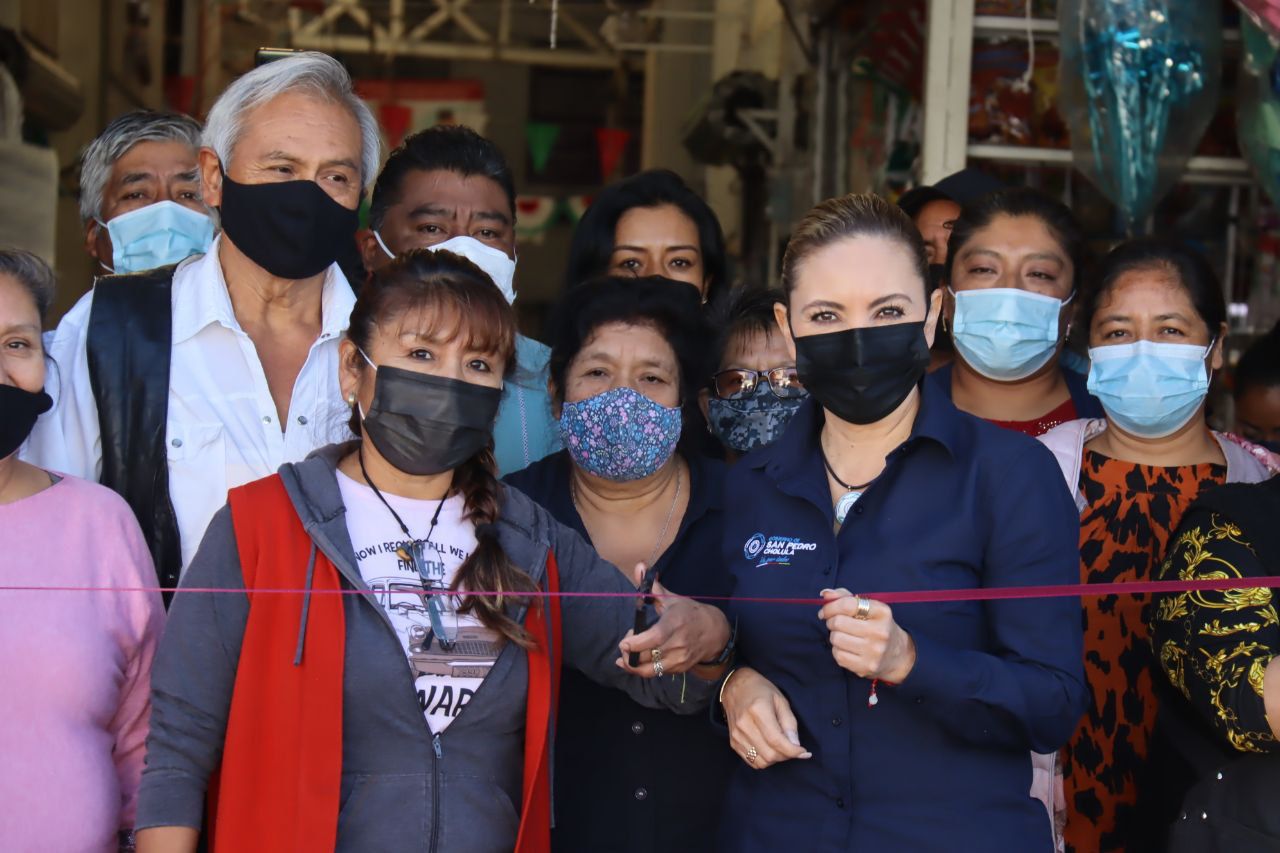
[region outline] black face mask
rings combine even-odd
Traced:
[[[52,407],[52,398],[44,391],[32,392],[7,384],[0,384],[0,459],[4,459],[16,452],[30,434],[38,417]]]
[[[798,374],[805,387],[821,406],[846,422],[865,425],[878,421],[887,416],[903,402],[924,374],[930,360],[922,321],[881,326],[847,329],[842,331],[795,338]]]
[[[421,476],[451,471],[491,443],[493,427],[502,393],[499,389],[387,366],[377,367],[373,401],[368,412],[363,416],[362,427],[377,450],[388,462],[404,473]]]
[[[337,259],[341,247],[353,241],[358,224],[358,212],[344,207],[332,199],[315,181],[299,180],[280,183],[241,184],[231,180],[224,172],[222,183],[221,225],[235,247],[256,264],[274,276],[294,280],[308,278],[324,271]]]

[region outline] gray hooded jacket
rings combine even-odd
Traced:
[[[528,668],[525,652],[508,642],[470,703],[442,734],[432,736],[420,707],[407,658],[386,614],[371,594],[344,596],[346,626],[341,797],[336,849],[340,851],[446,851],[450,853],[494,853],[513,849],[519,823]],[[200,826],[208,779],[219,763],[249,606],[246,595],[177,593],[154,667],[151,731],[135,827]],[[569,598],[562,599],[562,661],[601,684],[623,690],[644,705],[686,714],[706,710],[714,685],[696,678],[639,679],[617,668],[618,642],[633,625],[633,598]],[[504,486],[498,536],[510,559],[544,587],[547,553],[555,550],[562,591],[634,592],[634,588],[579,537],[520,492]],[[335,564],[347,587],[365,589],[350,540],[334,467],[351,446],[334,445],[279,470],[287,492],[315,547]],[[225,506],[215,517],[181,585],[191,588],[244,588],[230,511]],[[299,647],[278,650],[294,660],[306,629],[300,629]]]

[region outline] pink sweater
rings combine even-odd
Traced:
[[[31,851],[115,851],[118,829],[131,828],[148,730],[150,671],[165,616],[158,593],[26,591],[0,590],[0,850],[12,853]],[[154,568],[136,520],[126,503],[107,488],[68,476],[40,493],[0,507],[0,586],[155,587]]]

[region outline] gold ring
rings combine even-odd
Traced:
[[[758,757],[758,752],[754,746],[749,746],[746,753],[746,758],[751,764],[755,763]]]
[[[661,661],[662,657],[662,650],[659,648],[655,648],[651,650],[651,654],[652,660],[656,662]]]
[[[864,598],[860,596],[856,598],[858,602],[854,618],[861,620],[865,620],[869,618],[872,603],[870,599]]]

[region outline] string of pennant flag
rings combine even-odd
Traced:
[[[525,124],[525,135],[534,176],[544,172],[561,136],[561,125],[553,122],[530,121]],[[630,142],[632,135],[631,131],[619,128],[597,127],[594,131],[601,181],[608,181],[614,174]]]

